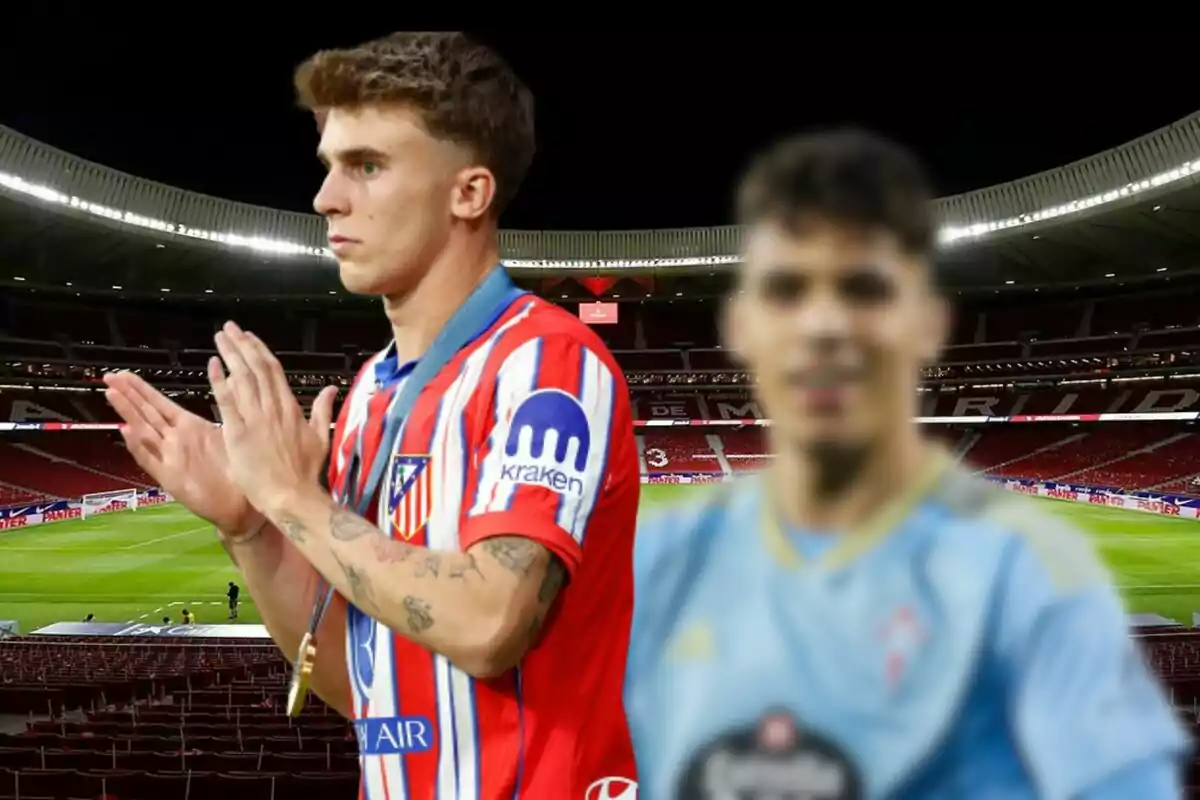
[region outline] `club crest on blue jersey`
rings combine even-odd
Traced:
[[[387,517],[393,531],[406,541],[412,539],[425,527],[432,512],[433,502],[433,473],[430,456],[424,455],[412,455],[396,454],[392,460],[388,485],[387,506]]]
[[[541,389],[530,394],[521,402],[511,417],[504,447],[499,479],[518,484],[542,486],[560,494],[580,496],[584,493],[584,480],[591,447],[591,433],[589,420],[582,406],[573,395],[558,389]]]
[[[785,711],[769,711],[753,725],[728,731],[696,753],[683,774],[677,798],[742,798],[746,800],[801,797],[817,800],[856,800],[862,796],[861,778],[844,753],[833,742],[802,727],[791,714]]]

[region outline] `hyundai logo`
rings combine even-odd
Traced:
[[[586,789],[585,800],[636,800],[638,784],[633,780],[621,777],[605,777],[594,782]]]

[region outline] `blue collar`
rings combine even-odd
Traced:
[[[395,386],[415,369],[419,359],[399,364],[394,339],[388,346],[383,357],[374,366],[376,387],[381,390],[390,389]],[[468,347],[489,330],[510,307],[517,298],[528,293],[517,287],[509,281],[508,300],[479,327],[472,335],[464,347]]]

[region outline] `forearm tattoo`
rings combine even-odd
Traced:
[[[366,571],[358,568],[340,558],[334,553],[334,558],[342,569],[349,584],[350,591],[356,605],[377,607],[370,578]]]
[[[400,563],[406,561],[416,553],[416,548],[403,542],[396,541],[380,536],[370,541],[373,551],[378,560],[384,563]]]
[[[329,523],[332,537],[341,541],[352,541],[364,536],[373,535],[378,538],[380,531],[374,524],[341,506],[333,510]]]
[[[543,548],[538,544],[529,539],[521,537],[496,537],[485,540],[482,546],[497,562],[514,574],[522,578],[527,577],[539,553]]]
[[[303,543],[307,536],[307,530],[301,521],[293,517],[285,516],[281,521],[281,528],[286,537],[292,541],[298,543]]]
[[[448,572],[448,577],[452,579],[464,580],[470,577],[474,577],[480,580],[486,580],[482,572],[479,570],[476,558],[473,554],[468,552],[462,554],[463,560],[452,565]]]
[[[430,551],[426,551],[417,563],[415,571],[415,577],[420,578],[431,576],[435,578],[438,577],[441,569],[441,555],[436,552]]]
[[[431,613],[431,607],[429,603],[413,596],[406,596],[403,603],[407,616],[407,625],[412,633],[419,634],[428,630],[435,623]]]

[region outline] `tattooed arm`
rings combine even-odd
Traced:
[[[459,668],[476,677],[494,677],[515,665],[533,642],[567,575],[563,564],[542,545],[519,535],[488,537],[464,552],[440,552],[384,538],[372,523],[337,505],[328,497],[314,493],[294,498],[268,514],[288,539],[339,592],[365,612],[405,637],[449,658]]]

